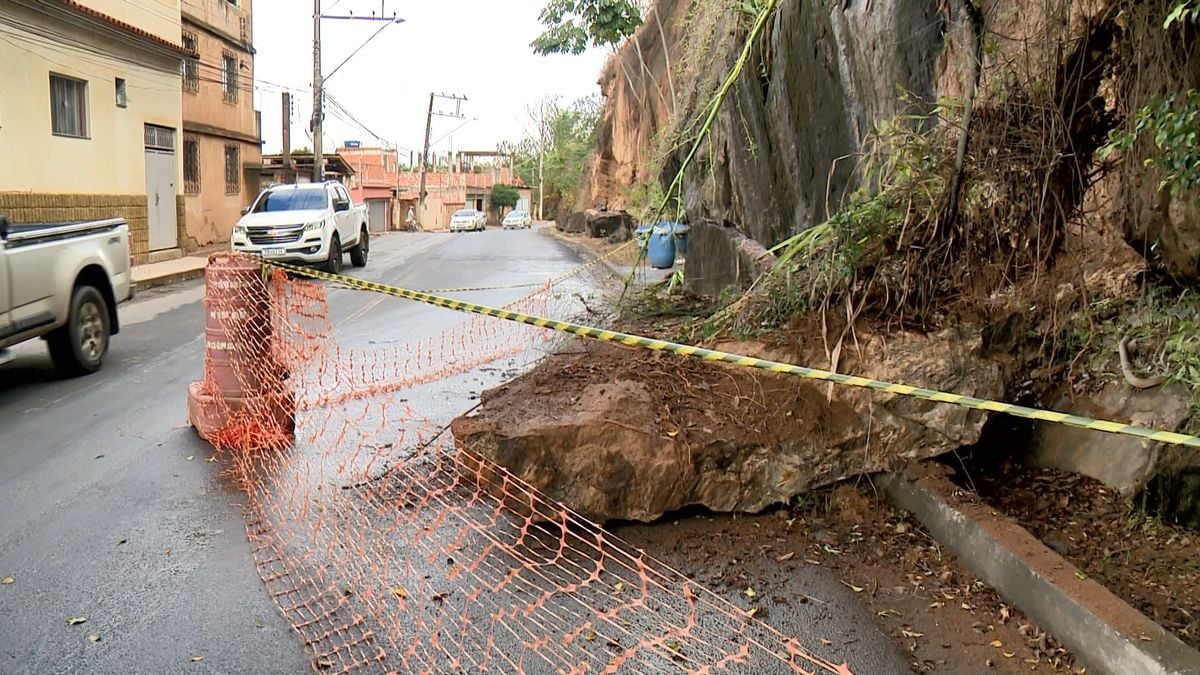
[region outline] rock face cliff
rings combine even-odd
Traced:
[[[973,37],[962,0],[781,0],[747,69],[740,75],[685,182],[683,201],[701,251],[712,251],[689,260],[688,282],[693,290],[709,291],[748,280],[736,259],[738,247],[721,242],[731,228],[767,247],[826,220],[862,181],[857,167],[874,126],[903,114],[935,120],[938,102],[961,101],[969,87]],[[1163,87],[1146,73],[1168,70],[1169,90],[1200,86],[1200,40],[1176,45],[1149,16],[1160,16],[1168,0],[1054,0],[1032,4],[1019,0],[982,1],[984,58],[976,122],[1019,97],[1037,97],[1040,88],[1052,92],[1051,113],[1060,116],[1061,133],[1046,142],[1061,166],[1045,166],[1060,190],[1094,168],[1092,152],[1116,120]],[[698,40],[697,9],[721,4],[716,0],[660,0],[637,36],[610,60],[601,80],[605,103],[598,148],[584,199],[617,207],[629,206],[631,189],[639,183],[672,177],[696,129],[688,126],[666,144],[655,135],[681,120],[697,118],[712,89],[691,97],[697,78],[727,73],[745,40],[745,17],[731,5],[719,30],[729,31],[731,40]],[[1189,278],[1200,276],[1200,232],[1192,199],[1175,199],[1154,188],[1162,173],[1142,167],[1136,155],[1122,167],[1108,167],[1115,180],[1102,214],[1128,241],[1174,275]],[[1081,194],[1061,194],[1068,211],[1084,202]],[[1021,122],[1007,111],[991,118],[1004,126]],[[969,153],[998,152],[973,140]]]
[[[693,222],[708,221],[708,226],[732,226],[766,247],[825,219],[853,181],[855,158],[867,134],[878,121],[896,116],[907,106],[896,94],[908,91],[912,100],[932,101],[948,25],[933,2],[905,0],[861,1],[831,0],[808,1],[782,0],[751,66],[739,78],[686,184],[685,207]],[[630,185],[659,177],[647,174],[659,167],[667,175],[679,165],[677,156],[655,168],[653,139],[673,113],[686,118],[709,101],[695,100],[692,109],[672,110],[671,87],[694,87],[694,82],[671,82],[665,75],[668,53],[681,60],[689,46],[680,42],[693,3],[685,0],[660,1],[636,40],[612,58],[601,80],[606,103],[590,187],[591,201],[627,206]],[[715,70],[727,71],[745,34],[713,47],[727,52],[695,55]],[[726,10],[729,26],[738,22],[737,11]],[[706,285],[728,280],[712,278]],[[695,233],[703,241],[708,232]]]

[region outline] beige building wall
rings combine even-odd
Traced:
[[[237,0],[233,2],[226,0],[183,0],[179,3],[183,19],[192,23],[204,25],[214,32],[222,34],[231,40],[249,44],[253,42],[252,33],[252,0]],[[307,9],[311,12],[311,6]]]
[[[73,0],[78,4],[138,28],[173,44],[179,44],[180,0]]]
[[[224,166],[226,145],[237,144],[241,148],[243,164],[249,150],[258,151],[260,146],[212,136],[188,133],[185,139],[198,141],[200,157],[200,191],[186,194],[186,214],[188,247],[193,250],[228,242],[234,225],[241,216],[242,209],[250,204],[258,193],[261,182],[258,168],[244,166],[239,173],[239,187],[235,192],[227,190]]]
[[[65,21],[14,3],[0,3],[0,126],[0,193],[9,195],[6,201],[13,221],[50,222],[83,218],[124,216],[130,222],[134,253],[144,260],[148,252],[145,124],[175,129],[176,177],[182,176],[179,152],[181,137],[181,87],[178,71],[178,57],[168,47],[139,42],[143,39],[118,31],[98,30],[81,16]],[[50,74],[85,81],[86,138],[57,136],[52,131]],[[143,18],[139,25],[165,31],[166,20]],[[117,78],[124,80],[127,97],[120,106],[117,97]],[[178,24],[162,38],[174,44],[178,42]],[[155,12],[162,11],[176,2],[150,2]]]
[[[422,228],[427,231],[448,230],[453,213],[465,207],[465,193],[460,190],[451,190],[443,191],[435,188],[427,190],[424,212],[415,208],[416,217]]]
[[[73,30],[76,47],[66,49],[46,38],[13,27],[0,19],[0,140],[0,185],[1,190],[94,194],[146,194],[144,124],[154,124],[179,130],[181,116],[180,83],[176,65],[165,59],[155,67],[111,56],[129,49],[119,43],[105,41],[81,29],[62,25],[55,30]],[[52,134],[50,104],[50,73],[87,81],[88,138],[68,138]],[[116,78],[125,79],[129,99],[125,108],[116,104]],[[37,14],[29,13],[28,19],[39,20]]]
[[[226,243],[243,209],[257,196],[262,155],[256,114],[253,105],[254,67],[251,26],[251,0],[238,0],[237,4],[224,0],[182,0],[184,43],[195,45],[196,81],[194,86],[185,86],[183,93],[183,116],[186,139],[195,142],[199,153],[199,184],[185,185],[188,247],[193,249]],[[225,150],[230,144],[238,147],[237,187],[231,191],[226,179]],[[227,95],[223,77],[224,59],[228,55],[237,61],[236,101]]]

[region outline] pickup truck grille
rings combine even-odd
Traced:
[[[248,231],[247,235],[252,244],[260,246],[290,244],[298,241],[302,233],[302,227],[295,227],[293,228],[274,228],[252,229]]]

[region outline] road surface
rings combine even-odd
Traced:
[[[12,576],[12,584],[0,585],[0,673],[310,673],[311,660],[263,587],[249,552],[241,507],[245,498],[222,476],[222,464],[208,461],[213,451],[186,425],[186,385],[202,377],[203,283],[198,281],[143,293],[121,308],[123,327],[101,372],[82,379],[58,380],[40,341],[17,347],[14,361],[0,368],[0,541],[0,578]],[[579,265],[579,259],[555,240],[536,231],[492,231],[476,234],[393,234],[375,239],[369,267],[349,274],[400,286],[430,289],[543,282]],[[401,340],[412,334],[434,334],[464,320],[460,314],[372,294],[333,289],[329,299],[339,339],[359,347]],[[905,664],[860,608],[851,605],[806,640],[815,642],[817,634],[861,633],[856,672],[899,672]],[[490,387],[501,374],[493,369],[437,395],[448,416],[474,403],[462,387]],[[527,289],[505,289],[457,296],[497,306],[526,294]],[[838,582],[815,575],[798,583],[814,594]],[[86,622],[68,626],[68,618],[86,618]]]

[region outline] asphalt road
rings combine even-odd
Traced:
[[[123,327],[101,372],[82,379],[58,380],[39,341],[17,347],[14,361],[0,369],[0,577],[13,576],[12,584],[0,585],[0,673],[303,673],[311,670],[309,657],[265,590],[250,555],[241,506],[245,498],[222,477],[222,464],[207,461],[213,452],[186,424],[186,386],[202,376],[203,285],[199,281],[141,294],[121,309]],[[395,234],[375,239],[370,266],[352,275],[407,287],[429,289],[541,283],[578,265],[580,259],[553,239],[533,231],[492,231],[476,234]],[[330,301],[339,344],[357,347],[394,344],[440,333],[469,317],[444,310],[361,292],[331,290]],[[860,634],[852,664],[856,672],[899,672],[905,663],[858,605],[848,605],[820,626],[786,626],[808,644],[825,634]],[[431,417],[445,421],[474,404],[473,397],[511,372],[511,368],[488,368],[421,390]],[[483,304],[500,305],[524,295],[529,289],[503,289],[457,295]],[[797,580],[806,593],[825,596],[841,590],[836,580],[814,569],[811,579]],[[562,290],[563,298],[592,293],[581,278]],[[70,617],[86,617],[85,623],[67,625]]]

